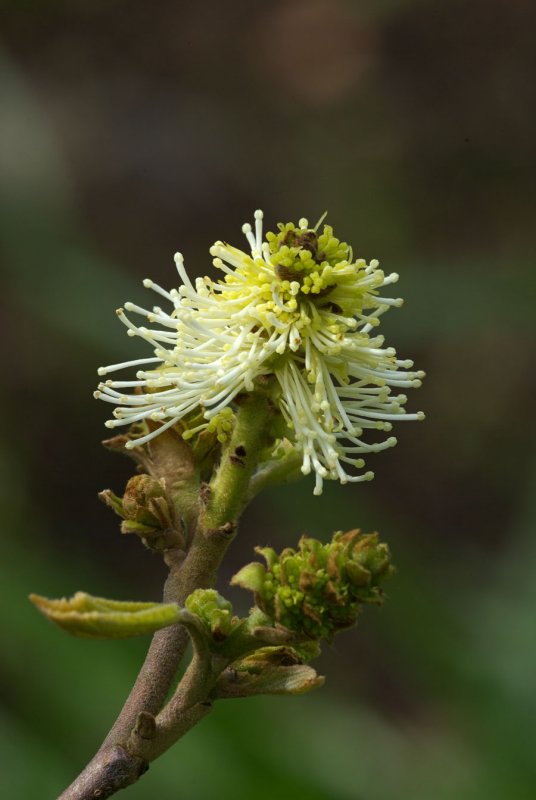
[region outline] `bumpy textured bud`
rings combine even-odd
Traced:
[[[216,642],[224,641],[242,621],[233,615],[232,604],[224,598],[214,589],[198,589],[189,595],[185,602],[186,609],[200,619]]]
[[[123,498],[123,508],[125,512],[126,519],[134,521],[153,528],[165,528],[171,524],[171,516],[165,493],[165,483],[163,479],[157,480],[148,475],[135,475],[128,481]]]
[[[124,519],[121,527],[122,533],[135,533],[143,537],[148,537],[167,529],[172,525],[172,514],[166,496],[164,479],[157,480],[146,474],[132,476],[128,482],[122,499],[109,490],[100,493],[100,498],[119,515]]]
[[[302,284],[301,290],[307,295],[310,291],[314,294],[328,293],[321,284],[319,265],[323,267],[327,265],[334,266],[344,261],[348,263],[351,259],[351,250],[349,246],[333,236],[333,228],[325,224],[323,233],[318,234],[316,230],[298,228],[292,223],[280,224],[278,233],[268,232],[266,236],[271,256],[270,260],[275,267],[276,274],[281,280],[298,281]]]
[[[334,534],[332,541],[326,544],[306,536],[301,537],[298,551],[288,548],[279,555],[271,548],[256,548],[266,561],[266,567],[257,562],[247,565],[232,579],[232,583],[254,592],[258,606],[279,625],[299,634],[316,639],[331,639],[335,632],[354,625],[363,604],[383,602],[382,582],[393,573],[388,546],[380,541],[377,533],[364,535],[357,529],[345,533],[339,532]]]

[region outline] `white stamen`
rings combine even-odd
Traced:
[[[405,413],[406,396],[395,391],[420,386],[424,373],[413,369],[413,361],[398,359],[394,348],[384,346],[383,336],[370,335],[388,308],[401,306],[402,299],[378,296],[378,288],[398,281],[397,273],[383,274],[377,260],[355,259],[348,246],[335,240],[326,249],[326,259],[314,274],[302,259],[296,265],[297,280],[281,279],[268,241],[263,241],[263,214],[259,210],[254,213],[254,228],[246,222],[242,229],[252,254],[218,240],[210,249],[214,264],[223,274],[216,282],[205,276],[189,281],[180,252],[174,258],[182,286],[168,292],[148,278],[142,283],[172,304],[169,314],[156,305],[150,310],[129,302],[117,312],[129,336],[145,339],[154,351],[154,357],[133,360],[98,368],[101,377],[120,369],[153,364],[155,369],[137,370],[135,379],[100,383],[94,396],[115,406],[113,419],[105,423],[110,428],[148,420],[164,423],[155,430],[129,442],[128,447],[141,446],[188,415],[201,409],[206,421],[186,431],[191,439],[207,427],[208,422],[230,406],[238,394],[254,391],[260,377],[274,373],[280,386],[279,409],[293,434],[292,446],[302,453],[302,473],[316,473],[314,494],[321,493],[324,479],[338,480],[342,483],[371,480],[373,472],[363,472],[362,454],[377,453],[397,443],[393,436],[369,444],[361,438],[368,430],[390,432],[393,421],[424,420],[424,413]],[[144,316],[151,327],[134,325],[124,311]],[[298,221],[299,230],[310,230],[307,218]],[[317,233],[326,218],[324,213],[313,230]]]

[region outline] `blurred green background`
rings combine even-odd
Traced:
[[[128,797],[192,800],[269,800],[533,800],[536,794],[536,560],[534,466],[531,454],[531,339],[536,168],[535,156],[536,8],[529,0],[407,0],[239,2],[4,0],[0,5],[0,228],[3,286],[0,297],[3,357],[1,480],[3,552],[0,581],[6,632],[1,663],[0,753],[5,797],[38,800],[56,797],[96,748],[118,712],[143,658],[148,641],[98,642],[72,640],[45,622],[25,599],[30,590],[54,597],[78,590],[125,599],[159,599],[163,566],[134,540],[119,536],[116,521],[95,496],[101,488],[123,489],[131,463],[100,448],[108,408],[92,400],[97,366],[142,352],[117,321],[113,310],[127,299],[145,302],[144,276],[170,287],[175,281],[172,254],[180,248],[193,275],[212,269],[207,249],[216,238],[241,244],[240,226],[261,206],[269,223],[323,213],[359,255],[400,273],[405,307],[383,319],[390,343],[429,373],[423,388],[411,395],[409,408],[427,411],[426,424],[399,426],[399,447],[369,461],[377,476],[373,484],[329,485],[322,499],[313,498],[311,480],[256,499],[229,554],[220,589],[258,544],[290,545],[304,532],[324,537],[337,528],[379,529],[392,548],[399,570],[383,610],[368,609],[357,629],[340,636],[318,664],[328,683],[309,696],[224,702],[128,792]],[[246,593],[228,592],[239,609],[247,609]]]

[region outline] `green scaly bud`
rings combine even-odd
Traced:
[[[186,609],[199,618],[210,633],[214,641],[219,642],[224,641],[236,628],[242,621],[233,615],[232,604],[224,598],[214,589],[197,589],[188,596],[185,602]]]

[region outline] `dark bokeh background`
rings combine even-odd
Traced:
[[[111,725],[141,662],[147,641],[101,643],[72,640],[45,623],[25,599],[29,590],[56,597],[82,588],[94,594],[129,599],[158,599],[164,570],[136,541],[119,537],[116,522],[95,496],[102,487],[123,488],[131,464],[99,447],[107,408],[91,400],[98,366],[138,352],[141,343],[128,340],[113,311],[126,300],[145,301],[141,280],[149,275],[166,287],[175,281],[171,254],[180,248],[192,274],[211,270],[208,248],[216,238],[241,243],[240,225],[261,206],[269,224],[306,215],[313,221],[326,209],[338,235],[353,243],[355,253],[401,273],[399,288],[407,306],[383,319],[391,343],[429,373],[424,386],[409,403],[428,412],[426,424],[401,426],[398,448],[375,458],[376,481],[351,487],[329,485],[322,499],[313,498],[308,480],[256,500],[230,553],[221,585],[259,543],[290,544],[304,531],[321,536],[343,527],[378,528],[390,542],[399,569],[384,609],[368,611],[358,629],[340,636],[319,665],[329,680],[320,692],[300,698],[225,702],[128,792],[130,798],[350,800],[526,800],[534,798],[536,689],[536,562],[530,353],[532,316],[536,97],[535,5],[528,0],[406,0],[247,2],[7,1],[0,4],[0,229],[4,286],[0,296],[3,357],[1,477],[3,555],[0,566],[4,634],[0,722],[2,782],[10,798],[53,798],[74,775]],[[249,599],[234,591],[232,600],[245,611]]]

